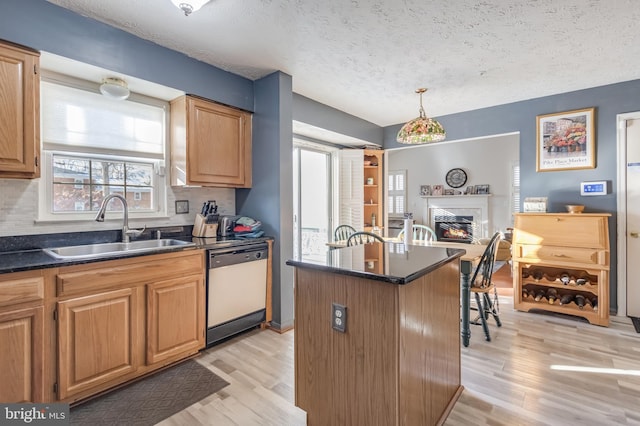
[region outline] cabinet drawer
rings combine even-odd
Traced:
[[[7,280],[9,281],[0,282],[0,307],[20,303],[43,300],[44,294],[44,278],[41,276],[36,276]]]
[[[100,264],[92,264],[89,270],[85,265],[80,271],[74,268],[64,269],[56,276],[57,296],[66,296],[106,289],[156,281],[164,278],[189,274],[200,271],[204,274],[204,256],[202,250],[184,253],[143,256],[134,260],[130,259],[119,261],[106,261]]]
[[[516,245],[514,256],[520,261],[536,263],[539,261],[546,262],[561,263],[567,267],[583,265],[599,265],[605,267],[609,266],[608,252],[603,250],[566,247],[559,247],[535,245]]]
[[[598,248],[608,249],[607,216],[599,215],[573,214],[544,214],[536,215],[520,214],[516,215],[514,237],[514,243],[552,246]]]

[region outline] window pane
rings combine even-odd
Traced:
[[[53,181],[59,183],[78,182],[76,183],[84,182],[89,183],[89,161],[87,160],[70,157],[66,157],[56,156],[53,163]]]
[[[403,191],[404,189],[404,176],[403,174],[399,174],[397,175],[396,176],[396,190]]]
[[[73,183],[57,183],[53,185],[53,197],[52,208],[53,212],[65,212],[86,211],[90,211],[91,202],[90,189],[90,185],[80,185]]]
[[[130,211],[135,210],[151,210],[153,203],[153,192],[148,188],[137,188],[133,187],[127,189],[127,197],[126,197],[128,205]]]
[[[91,161],[92,183],[97,184],[101,184],[105,183],[105,178],[108,174],[105,169],[106,165],[102,162],[98,161]]]
[[[153,166],[149,164],[132,163],[128,163],[126,169],[126,179],[127,185],[151,186],[152,182],[153,170]]]
[[[108,195],[112,194],[116,194],[124,196],[124,187],[116,186],[105,186],[101,187],[100,186],[100,190],[96,195],[98,203],[102,204],[103,199]],[[107,206],[106,211],[123,211],[123,204],[120,199],[115,199],[115,198],[110,200]]]
[[[103,183],[106,185],[125,185],[125,170],[124,163],[118,162],[100,161],[97,167],[102,169],[102,173],[104,177],[104,181],[98,183]]]

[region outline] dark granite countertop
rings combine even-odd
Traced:
[[[370,244],[382,245],[382,258],[377,262],[382,262],[382,265],[368,264],[365,260],[365,245],[360,245],[332,250],[328,250],[324,259],[299,261],[293,260],[287,260],[286,265],[346,275],[395,284],[406,284],[437,269],[443,265],[456,259],[465,254],[465,250],[430,246],[416,246],[412,245],[406,246],[402,243],[389,242],[385,243],[376,242]],[[376,272],[377,269],[384,272]]]
[[[157,254],[162,253],[196,249],[229,248],[271,240],[273,238],[265,237],[249,239],[232,238],[201,238],[188,235],[171,235],[167,233],[163,234],[163,238],[171,238],[195,243],[194,245],[173,247],[169,249],[165,248],[156,251],[152,250],[144,252],[125,252],[117,255],[106,257],[83,259],[56,259],[44,252],[42,248],[49,248],[119,241],[117,233],[107,231],[107,233],[101,231],[93,233],[78,233],[78,235],[60,234],[51,234],[43,236],[5,237],[0,240],[0,248],[5,250],[0,252],[0,274],[73,265]]]

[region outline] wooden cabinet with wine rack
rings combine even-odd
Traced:
[[[514,229],[512,254],[514,263],[513,283],[514,287],[514,306],[516,310],[527,311],[536,309],[562,313],[586,318],[591,324],[609,326],[609,277],[610,265],[608,223],[609,214],[531,213],[521,213],[516,215]]]

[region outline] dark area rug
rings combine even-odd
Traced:
[[[189,360],[180,364],[75,407],[70,409],[71,424],[96,426],[101,425],[120,425],[135,426],[153,425],[216,392],[227,386],[227,382],[193,360]]]

